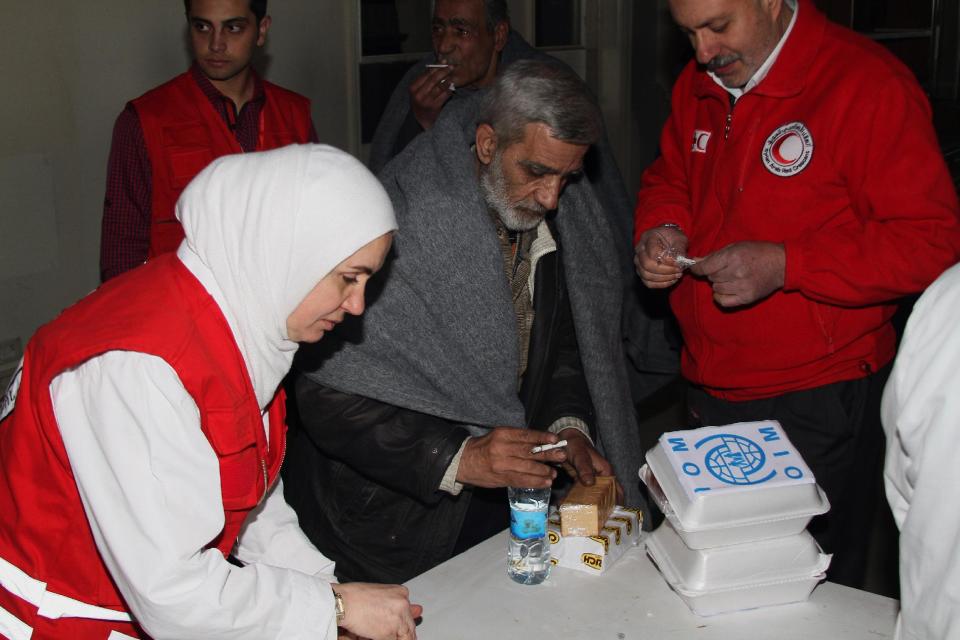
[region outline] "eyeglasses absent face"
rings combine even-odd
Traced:
[[[369,278],[381,268],[392,243],[392,232],[377,238],[361,248],[336,266],[311,290],[286,320],[288,338],[292,341],[310,343],[319,341],[327,331],[331,330],[345,318],[347,314],[360,316],[365,308],[365,288]]]
[[[729,88],[742,87],[749,81],[775,48],[783,32],[779,22],[784,11],[789,11],[782,0],[670,0],[670,8],[675,21],[694,47],[697,61],[718,77]]]
[[[506,23],[501,23],[492,31],[488,30],[484,0],[436,0],[432,23],[432,39],[434,52],[439,62],[452,66],[450,78],[456,87],[484,86],[490,83],[496,75],[498,53],[505,43],[508,27]]]
[[[258,25],[255,14],[250,10],[249,0],[192,0],[188,17],[190,41],[195,60],[203,73],[212,81],[226,81],[232,79],[249,67],[256,48],[263,45],[270,22],[269,16],[265,16]]]

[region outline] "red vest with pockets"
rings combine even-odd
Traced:
[[[188,71],[132,101],[138,115],[150,160],[152,184],[150,258],[176,250],[184,236],[182,228],[175,216],[175,206],[181,192],[193,177],[219,156],[243,152],[236,138]],[[261,151],[309,141],[311,134],[310,104],[308,98],[263,80],[266,97],[260,113],[256,150]]]
[[[43,639],[105,640],[113,630],[138,638],[148,637],[135,623],[102,619],[130,614],[95,546],[55,418],[49,391],[50,382],[60,373],[108,351],[123,350],[156,355],[172,366],[199,409],[202,430],[219,460],[225,526],[219,535],[206,545],[229,554],[246,517],[276,480],[285,448],[285,404],[282,389],[269,407],[270,440],[268,448],[258,404],[242,356],[221,310],[199,282],[173,254],[168,254],[105,284],[39,330],[27,346],[14,412],[0,422],[0,569],[0,637],[22,638]],[[73,617],[63,612],[62,596],[99,608],[91,617]]]

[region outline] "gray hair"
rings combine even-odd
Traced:
[[[601,112],[589,88],[573,71],[561,63],[538,60],[521,60],[512,64],[498,75],[480,107],[478,124],[489,124],[496,133],[498,147],[502,149],[522,139],[526,125],[533,123],[544,123],[550,130],[551,136],[559,140],[575,144],[592,145],[601,137],[603,128]]]
[[[509,12],[506,0],[484,0],[486,23],[487,28],[490,33],[494,31],[497,25],[503,22],[509,23]]]
[[[509,24],[510,19],[508,6],[506,0],[483,0],[485,15],[486,28],[489,33],[493,33],[498,24],[505,22]],[[435,0],[431,4],[431,13],[435,13],[435,7],[436,3]]]

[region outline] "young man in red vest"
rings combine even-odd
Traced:
[[[272,19],[266,14],[267,0],[184,0],[194,62],[189,70],[128,103],[115,123],[107,174],[107,183],[101,234],[100,280],[104,281],[137,266],[152,257],[176,249],[184,235],[174,215],[175,203],[185,185],[213,159],[227,154],[270,149],[291,144],[317,141],[307,98],[261,79],[250,65],[256,48],[263,46]]]

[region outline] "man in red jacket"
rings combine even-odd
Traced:
[[[671,289],[670,300],[683,332],[682,373],[691,384],[688,401],[692,424],[719,424],[758,419],[778,419],[811,467],[832,503],[830,515],[810,526],[826,551],[835,554],[830,579],[858,587],[862,580],[882,457],[879,397],[896,346],[891,320],[899,297],[921,291],[960,255],[960,226],[956,194],[938,148],[928,102],[909,70],[877,44],[827,21],[809,0],[670,0],[672,14],[695,48],[696,56],[679,78],[673,91],[672,112],[661,139],[662,155],[644,175],[635,218],[636,268],[646,287]]]
[[[263,46],[272,19],[266,14],[267,0],[184,0],[194,63],[189,70],[127,104],[115,123],[107,174],[107,184],[102,223],[100,269],[103,282],[159,254],[175,250],[184,234],[174,215],[175,203],[185,185],[213,159],[227,154],[269,149],[291,144],[317,141],[307,98],[261,79],[250,66],[256,48]]]

